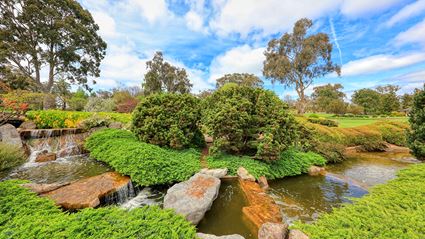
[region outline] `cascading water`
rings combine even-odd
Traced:
[[[102,200],[102,204],[108,205],[113,204],[119,204],[123,203],[127,201],[131,198],[135,197],[136,193],[135,194],[135,189],[131,181],[127,184],[127,185],[120,188],[115,192],[105,196]]]
[[[161,205],[164,195],[165,194],[158,191],[152,190],[151,188],[147,187],[142,190],[133,198],[121,204],[121,208],[127,209],[128,210],[132,210],[132,209],[147,205]]]

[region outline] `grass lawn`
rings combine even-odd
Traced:
[[[331,117],[335,114],[318,113],[315,113],[317,116],[338,121],[339,125],[339,127],[344,128],[349,128],[359,126],[367,125],[375,123],[375,122],[384,120],[402,122],[406,122],[408,121],[408,117],[398,117],[378,118],[358,118],[352,117],[354,118],[344,117]],[[303,114],[307,117],[314,113],[306,113],[307,114]]]

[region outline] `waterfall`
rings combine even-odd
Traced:
[[[123,186],[113,193],[111,193],[102,198],[101,203],[102,204],[106,205],[117,204],[121,204],[127,201],[131,198],[135,197],[136,193],[135,194],[135,189],[131,181],[127,184],[128,185]]]

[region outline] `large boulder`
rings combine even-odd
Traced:
[[[284,223],[264,223],[260,228],[258,234],[258,239],[285,239],[288,231],[288,224]]]
[[[227,168],[217,169],[212,169],[205,168],[201,169],[200,173],[203,174],[209,175],[218,178],[222,178],[226,176],[228,171]]]
[[[288,239],[309,239],[309,237],[301,231],[296,229],[293,229],[289,231]]]
[[[90,207],[97,207],[100,203],[100,199],[107,195],[118,191],[120,188],[125,187],[130,183],[130,178],[126,176],[123,176],[115,172],[109,172],[77,181],[68,185],[49,192],[42,195],[52,199],[58,205],[66,209],[80,209]]]
[[[310,166],[310,168],[308,170],[308,174],[311,176],[313,176],[326,175],[326,171],[324,167],[320,167],[316,166],[312,165],[314,166]]]
[[[32,121],[25,121],[18,127],[21,129],[35,129],[37,128],[36,124]]]
[[[249,181],[253,181],[253,182],[255,181],[255,177],[248,172],[244,167],[239,167],[237,171],[237,174],[240,179]]]
[[[23,146],[21,138],[19,133],[15,127],[13,125],[9,124],[5,124],[5,125],[0,126],[0,141],[6,143],[19,147],[21,147]]]
[[[46,184],[28,183],[24,183],[26,184],[22,184],[22,186],[28,188],[32,191],[38,194],[41,194],[49,192],[55,190],[59,188],[71,184],[69,183],[56,183]]]
[[[210,209],[214,201],[218,195],[221,181],[215,177],[203,174],[197,173],[188,180],[174,185],[168,190],[164,200],[164,208],[172,208],[179,214],[185,216],[188,221],[195,225],[203,218],[205,213]]]
[[[202,239],[244,239],[244,237],[240,235],[236,234],[220,236],[216,236],[211,234],[197,233],[197,237],[198,237]]]

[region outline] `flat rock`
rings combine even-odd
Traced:
[[[45,162],[52,161],[56,160],[56,153],[51,153],[45,152],[47,153],[42,153],[37,155],[35,161],[36,162]]]
[[[288,232],[288,225],[285,223],[265,223],[260,227],[258,235],[258,239],[285,239]]]
[[[296,229],[293,229],[289,231],[288,239],[309,239],[309,237],[301,231]]]
[[[83,153],[84,152],[82,143],[77,145],[74,145],[60,150],[56,152],[56,156],[59,158],[61,158],[71,156],[79,155]]]
[[[202,174],[209,175],[218,178],[222,178],[226,176],[228,171],[227,168],[219,169],[212,169],[204,168],[199,172]]]
[[[316,166],[312,165],[314,166],[310,166],[310,168],[308,170],[308,174],[311,176],[313,176],[326,175],[326,171],[324,167],[320,167]]]
[[[255,177],[248,172],[244,167],[239,167],[237,171],[237,174],[240,179],[249,181],[253,181],[253,182],[255,181]]]
[[[25,183],[27,184],[22,184],[22,186],[28,188],[32,191],[38,194],[41,194],[49,192],[55,190],[59,188],[71,184],[69,183],[57,183],[45,184],[29,183]]]
[[[209,210],[217,196],[220,186],[220,180],[215,177],[203,174],[197,173],[188,180],[177,184],[168,189],[167,193],[164,199],[164,208],[172,208],[179,214],[183,215],[190,222],[195,225],[204,217],[205,212]]]
[[[246,239],[243,236],[236,234],[220,236],[213,235],[211,234],[197,233],[197,236],[202,239]]]
[[[126,186],[130,182],[130,178],[126,176],[123,176],[116,172],[108,172],[103,174],[76,181],[68,185],[44,194],[41,194],[53,200],[58,205],[66,209],[80,209],[90,207],[97,207],[100,203],[100,198],[117,191],[122,187]]]
[[[23,146],[22,141],[20,135],[18,131],[13,125],[9,124],[5,124],[5,125],[0,126],[0,140],[1,142],[16,146],[17,147],[21,148]]]

